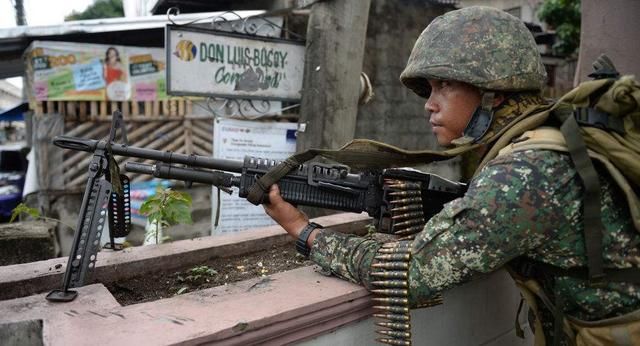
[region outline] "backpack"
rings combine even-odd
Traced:
[[[555,320],[554,345],[559,343],[559,335],[564,332],[570,343],[578,345],[640,345],[640,310],[612,318],[593,322],[583,321],[564,315],[558,306],[561,302],[553,302],[543,291],[540,284],[527,274],[536,271],[553,275],[578,277],[597,287],[609,281],[640,283],[640,268],[604,269],[602,263],[602,224],[600,212],[600,185],[593,161],[599,162],[625,194],[631,217],[636,230],[640,232],[640,201],[638,194],[640,183],[640,85],[633,76],[619,76],[610,60],[605,56],[600,56],[594,65],[596,71],[592,76],[597,79],[582,83],[561,98],[548,109],[529,116],[526,122],[521,122],[515,125],[501,137],[486,155],[479,167],[483,167],[490,160],[498,156],[521,150],[536,149],[554,150],[569,153],[585,188],[585,199],[583,204],[584,228],[587,259],[587,268],[564,269],[541,263],[532,263],[525,261],[514,261],[508,269],[533,313],[538,316],[537,302],[542,302],[554,315]],[[535,345],[545,345],[539,318],[537,318]],[[543,126],[556,123],[558,126]]]

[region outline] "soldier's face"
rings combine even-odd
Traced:
[[[468,84],[456,81],[428,80],[431,87],[431,93],[425,104],[425,109],[434,134],[437,138],[439,145],[444,146],[449,146],[452,140],[461,137],[475,109],[480,105],[481,99],[481,94],[478,89]]]

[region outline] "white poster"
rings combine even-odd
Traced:
[[[214,123],[213,148],[213,156],[216,158],[242,161],[247,156],[277,160],[282,160],[295,153],[296,145],[295,141],[296,135],[297,123],[264,122],[217,118]],[[234,187],[233,196],[221,191],[220,214],[217,227],[215,224],[218,205],[217,197],[218,191],[213,187],[212,202],[212,234],[220,234],[245,230],[252,228],[268,226],[274,224],[270,217],[266,215],[262,206],[256,206],[243,199],[238,197],[238,189]]]

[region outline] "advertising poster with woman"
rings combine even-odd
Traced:
[[[75,43],[67,42],[34,41],[24,54],[27,59],[30,99],[36,101],[64,101],[68,100],[85,101],[150,101],[166,99],[164,49]]]

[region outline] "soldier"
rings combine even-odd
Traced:
[[[430,219],[411,243],[408,264],[408,299],[415,307],[438,293],[469,281],[476,275],[493,272],[519,258],[528,263],[543,263],[555,268],[583,268],[587,266],[582,208],[584,188],[569,155],[553,150],[532,149],[512,152],[492,159],[473,177],[464,196],[445,205],[442,211]],[[501,11],[484,7],[472,7],[446,13],[435,19],[418,38],[401,78],[402,83],[427,100],[425,108],[438,143],[446,147],[472,147],[481,155],[491,148],[500,134],[545,103],[541,95],[546,73],[533,38],[521,21]],[[305,247],[303,253],[310,251],[310,258],[321,267],[338,277],[373,288],[376,256],[384,245],[376,240],[324,230],[280,197],[278,187],[274,184],[269,192],[270,204],[265,206],[266,212]],[[596,321],[628,314],[640,308],[640,283],[604,281],[600,286],[591,285],[585,278],[550,273],[539,269],[534,275],[558,311],[576,321]],[[640,234],[635,230],[625,203],[623,194],[604,170],[599,169],[601,189],[601,217],[604,227],[602,247],[603,265],[607,268],[639,267],[640,262]],[[535,312],[538,317],[532,326],[543,330],[547,342],[571,342],[566,336],[553,339],[559,332],[550,311],[543,308]]]

